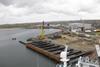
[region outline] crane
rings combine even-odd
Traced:
[[[45,40],[45,35],[44,26],[44,22],[43,20],[41,27],[40,26],[41,31],[39,37],[39,39],[43,40],[44,38]]]

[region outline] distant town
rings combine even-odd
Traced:
[[[45,25],[49,26],[47,25],[50,24],[50,26],[53,26],[51,27],[56,26],[56,27],[62,25],[67,25],[71,23],[78,23],[91,24],[91,26],[95,27],[96,28],[100,28],[100,20],[77,20],[73,21],[75,20],[71,21],[46,21],[44,20]],[[16,24],[18,23],[14,24],[4,24],[0,25],[0,28],[18,28],[16,27],[20,28],[18,27],[23,28],[35,28],[39,26],[42,22],[28,22],[30,23],[26,22],[28,23],[24,23]]]

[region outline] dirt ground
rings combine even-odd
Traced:
[[[62,35],[65,37],[63,38],[59,38],[52,40],[56,43],[62,45],[67,45],[71,48],[73,48],[79,50],[86,51],[95,50],[95,46],[94,41],[96,40],[91,40],[90,38],[90,41],[88,37],[86,41],[85,38],[76,36]]]

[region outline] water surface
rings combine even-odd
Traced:
[[[52,61],[44,56],[42,56],[42,55],[32,51],[26,48],[24,48],[26,47],[18,42],[20,40],[25,41],[27,41],[25,40],[31,37],[34,37],[40,34],[40,30],[38,29],[0,29],[0,67],[55,67],[56,64]],[[55,29],[57,30],[51,29],[47,29],[45,30],[46,34],[56,32],[60,30]],[[12,40],[13,37],[16,37],[17,40]]]

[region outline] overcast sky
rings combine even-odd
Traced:
[[[41,21],[45,20],[46,21],[57,21],[62,20],[60,21],[65,20],[71,20],[86,19],[100,19],[100,0],[0,0],[0,24],[10,23],[14,23],[18,22],[16,23],[25,22],[30,22]]]

